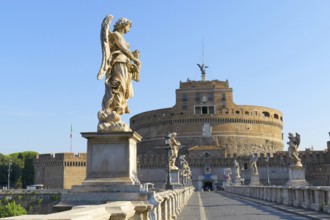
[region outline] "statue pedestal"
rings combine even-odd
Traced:
[[[87,145],[87,170],[86,179],[83,183],[83,185],[106,185],[111,184],[132,185],[138,183],[136,174],[137,170],[137,153],[136,146],[137,142],[141,140],[141,136],[134,132],[124,132],[102,133],[91,132],[89,133],[82,133],[82,136],[88,140]]]
[[[251,176],[250,180],[251,178],[251,180],[249,185],[252,186],[261,185],[259,175],[254,173],[252,173]]]
[[[301,166],[299,166],[293,165],[289,167],[289,180],[286,184],[286,186],[307,186],[309,185],[305,178],[305,169]]]
[[[232,180],[231,179],[227,179],[224,183],[225,183],[225,186],[231,186],[232,184]]]
[[[235,177],[232,181],[232,185],[233,185],[237,186],[242,185],[241,180],[241,178],[237,178]]]
[[[172,170],[170,171],[171,183],[170,183],[173,187],[173,189],[180,188],[182,187],[182,184],[180,183],[179,170]]]
[[[137,153],[136,146],[137,142],[141,140],[141,136],[134,132],[124,132],[102,133],[91,132],[82,134],[87,140],[87,172],[85,181],[83,181],[82,185],[73,186],[70,193],[61,195],[61,201],[56,207],[69,208],[78,205],[100,204],[105,203],[108,201],[143,201],[147,200],[148,196],[151,192],[146,192],[140,184],[137,178]]]

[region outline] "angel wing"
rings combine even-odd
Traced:
[[[104,19],[101,25],[101,29],[100,36],[102,51],[102,61],[100,69],[97,75],[97,79],[99,80],[103,78],[105,74],[109,71],[111,67],[110,64],[111,55],[109,39],[109,35],[111,34],[109,30],[110,25],[113,19],[113,16],[111,15],[107,15]]]
[[[295,137],[297,148],[299,147],[301,138],[300,139],[300,134],[296,133],[296,137]]]

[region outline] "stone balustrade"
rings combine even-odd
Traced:
[[[301,207],[307,209],[311,209],[317,211],[322,211],[330,213],[330,207],[329,203],[330,199],[330,186],[299,186],[295,187],[277,186],[227,186],[225,191],[232,193],[241,195],[253,198],[290,206]]]
[[[68,220],[75,219],[96,220],[100,219],[121,220],[169,220],[176,219],[188,201],[194,191],[194,187],[187,187],[180,189],[170,190],[159,192],[154,192],[152,196],[146,201],[119,201],[98,205],[92,205],[76,206],[68,211],[44,215],[27,215],[5,218],[3,219],[18,220],[30,220],[28,219],[38,220],[55,219],[59,220],[63,219]]]

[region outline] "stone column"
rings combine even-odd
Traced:
[[[304,167],[295,165],[291,165],[289,168],[289,181],[285,184],[288,186],[307,186],[309,185],[305,178],[305,171]]]
[[[116,184],[133,185],[139,183],[137,177],[137,161],[136,154],[137,156],[136,144],[141,140],[141,136],[134,132],[121,132],[105,133],[87,132],[85,133],[81,133],[83,137],[87,139],[87,170],[86,179],[83,183],[83,185],[101,185]]]

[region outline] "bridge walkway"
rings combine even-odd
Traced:
[[[238,196],[222,191],[220,192],[194,192],[194,193],[177,219],[180,220],[219,220],[217,219],[226,220],[294,220],[319,219],[330,220],[330,215],[318,212],[305,210],[300,208],[276,204],[259,200]]]

